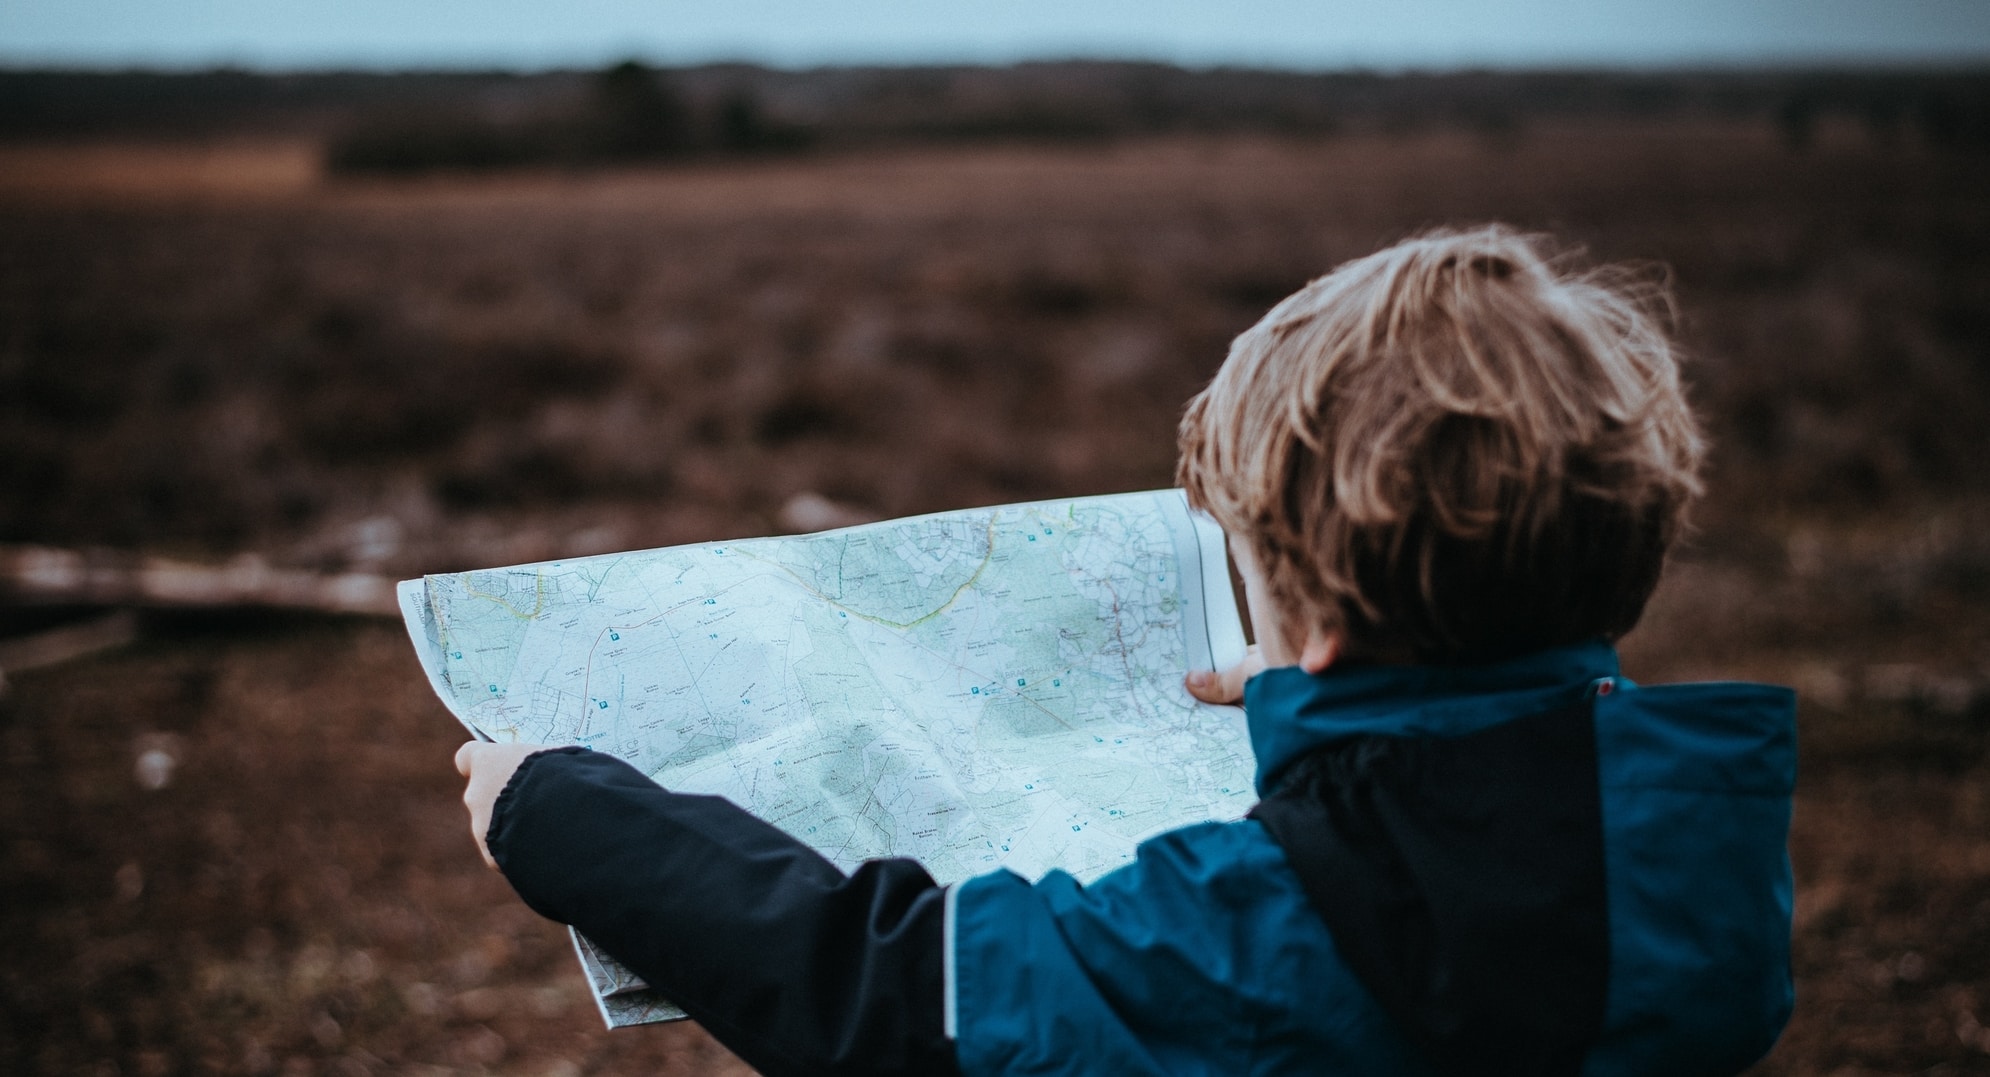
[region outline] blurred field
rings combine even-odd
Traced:
[[[1712,495],[1625,661],[1639,680],[1738,675],[1795,683],[1803,693],[1804,759],[1797,823],[1799,1013],[1762,1074],[1990,1073],[1990,255],[1990,153],[1825,123],[1799,145],[1763,121],[1589,121],[1308,138],[1180,136],[1092,145],[913,148],[664,169],[328,181],[288,143],[200,150],[53,144],[0,147],[0,540],[109,546],[217,560],[251,550],[283,565],[407,574],[766,532],[807,492],[877,518],[982,503],[1167,485],[1179,406],[1217,367],[1228,339],[1302,281],[1417,228],[1495,219],[1550,231],[1602,258],[1663,261],[1677,283],[1694,387],[1717,442]],[[726,1056],[689,1026],[604,1034],[559,931],[517,905],[467,841],[449,756],[461,734],[429,694],[395,625],[240,618],[153,618],[140,644],[97,658],[13,675],[0,714],[0,1070],[45,1073],[728,1072]]]
[[[0,143],[0,197],[12,202],[86,204],[109,202],[153,203],[295,195],[307,193],[319,179],[319,150],[312,141],[260,139],[210,142],[100,143],[70,144]]]

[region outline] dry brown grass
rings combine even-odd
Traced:
[[[1989,1069],[1990,831],[1984,796],[1990,725],[1990,452],[1990,160],[1828,130],[1799,155],[1763,128],[1704,126],[1536,128],[1495,139],[1451,132],[1304,142],[1221,137],[1065,148],[970,148],[591,174],[326,183],[280,154],[241,172],[124,149],[0,158],[0,540],[119,545],[205,557],[253,548],[287,564],[425,571],[770,531],[793,495],[813,490],[874,515],[1166,484],[1178,407],[1219,363],[1227,339],[1307,277],[1421,226],[1497,219],[1551,230],[1605,258],[1656,258],[1675,267],[1695,388],[1717,437],[1713,500],[1625,659],[1640,679],[1733,674],[1787,680],[1804,690],[1805,767],[1796,823],[1799,1013],[1764,1073],[1964,1073]],[[521,912],[464,839],[448,757],[457,734],[389,627],[180,622],[115,656],[21,675],[1,723],[1,1068],[47,1072],[386,1072],[720,1071],[722,1057],[690,1030],[600,1033],[556,930]],[[134,761],[155,748],[181,760],[170,786],[142,789]]]
[[[291,196],[310,190],[320,178],[320,154],[315,141],[278,139],[246,141],[126,143],[69,142],[0,144],[0,199],[12,203],[117,204],[256,199]]]

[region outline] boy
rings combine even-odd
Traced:
[[[1189,826],[1143,843],[1136,861],[1086,887],[1056,871],[1034,884],[1002,870],[944,889],[910,860],[871,861],[848,877],[799,843],[720,799],[666,793],[624,763],[579,749],[468,744],[458,753],[475,837],[534,910],[581,928],[766,1075],[830,1073],[1732,1073],[1766,1053],[1790,1011],[1788,822],[1794,760],[1793,699],[1785,689],[1733,683],[1640,688],[1619,676],[1612,642],[1636,622],[1697,486],[1701,442],[1651,299],[1620,278],[1570,272],[1526,236],[1488,228],[1423,236],[1343,266],[1284,301],[1244,335],[1182,421],[1180,483],[1229,533],[1260,649],[1249,668],[1188,676],[1198,697],[1245,701],[1263,799],[1246,820]]]

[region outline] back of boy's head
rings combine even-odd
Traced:
[[[1489,659],[1554,645],[1620,636],[1637,622],[1698,484],[1702,439],[1684,395],[1664,324],[1664,287],[1619,270],[1574,271],[1541,240],[1497,226],[1425,235],[1346,264],[1299,290],[1236,339],[1218,375],[1190,404],[1182,423],[1179,479],[1193,501],[1248,546],[1290,636],[1301,639],[1309,628],[1343,632],[1347,655],[1371,660],[1439,662]]]

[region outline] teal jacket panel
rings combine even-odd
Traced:
[[[1765,1054],[1787,1019],[1792,999],[1788,961],[1791,882],[1785,849],[1794,771],[1794,700],[1786,689],[1755,685],[1636,686],[1619,675],[1614,650],[1594,643],[1478,667],[1352,667],[1312,676],[1292,667],[1254,677],[1245,697],[1262,794],[1300,756],[1351,737],[1455,737],[1586,700],[1596,728],[1610,939],[1605,1026],[1583,1065],[1586,1075],[1733,1073]],[[1134,862],[1086,886],[1057,871],[1034,883],[1003,871],[969,880],[950,897],[950,1020],[962,1069],[968,1074],[1422,1074],[1428,1070],[1341,957],[1281,849],[1255,820],[1186,826],[1143,843]]]

